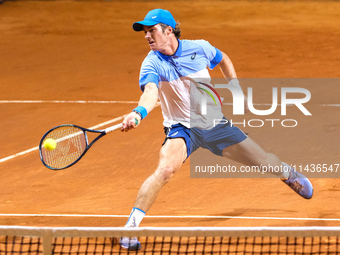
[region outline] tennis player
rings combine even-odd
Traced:
[[[198,126],[193,127],[189,117],[192,111],[199,112],[192,108],[196,106],[190,101],[191,93],[190,79],[199,78],[210,78],[208,68],[212,69],[218,66],[226,79],[229,86],[240,86],[232,62],[224,52],[212,46],[209,42],[202,40],[179,40],[181,30],[170,12],[162,9],[154,9],[147,14],[143,21],[135,22],[132,27],[136,31],[144,31],[146,40],[151,50],[143,61],[140,72],[139,82],[140,88],[143,92],[140,98],[139,105],[129,114],[124,118],[122,131],[128,131],[136,128],[154,108],[158,100],[160,100],[164,122],[166,137],[160,152],[159,163],[157,168],[151,176],[147,178],[140,188],[133,209],[125,227],[138,227],[144,216],[155,200],[160,190],[180,168],[184,161],[199,147],[208,149],[215,154],[241,163],[248,166],[279,166],[283,171],[277,176],[299,195],[306,199],[310,199],[313,194],[313,188],[311,182],[304,176],[279,159],[276,155],[266,152],[256,143],[237,127],[226,124],[220,124],[213,127],[206,126],[202,128]],[[141,248],[140,242],[135,238],[124,237],[120,241],[121,246],[130,250],[137,250]],[[134,119],[138,119],[138,124],[135,123]],[[244,108],[247,109],[246,99]],[[205,116],[201,116],[202,121]]]

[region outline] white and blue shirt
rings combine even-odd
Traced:
[[[179,44],[176,53],[171,56],[164,55],[157,51],[150,51],[144,60],[141,67],[139,85],[143,92],[145,84],[152,82],[156,84],[159,90],[158,93],[164,119],[163,125],[167,127],[179,123],[190,128],[190,83],[188,79],[202,78],[210,81],[210,75],[207,68],[213,69],[216,65],[220,63],[222,59],[222,55],[221,51],[214,47],[208,42],[204,40],[178,40]]]

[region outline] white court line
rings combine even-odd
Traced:
[[[336,107],[340,107],[340,104],[321,104],[321,106],[327,106]]]
[[[318,106],[327,107],[340,107],[340,104],[321,104]],[[260,106],[272,106],[272,104],[270,103],[253,103],[253,105]],[[222,103],[222,105],[227,105],[231,106],[234,104],[232,103]],[[287,106],[294,106],[294,104],[287,104]],[[281,106],[281,104],[276,104],[279,106]]]
[[[15,154],[4,158],[0,159],[0,163],[4,162],[22,155],[24,155],[31,152],[35,151],[39,149],[39,146],[37,146],[32,148]],[[124,115],[119,117],[118,117],[114,119],[104,122],[89,128],[90,129],[96,129],[98,128],[112,123],[123,119],[126,115]]]
[[[34,147],[30,149],[20,152],[4,158],[0,159],[0,163],[4,162],[17,157],[23,155],[24,155],[33,151],[35,151],[39,149],[39,147],[37,146],[35,147]]]
[[[136,104],[139,102],[137,101],[99,101],[87,100],[89,101],[81,100],[0,100],[0,104],[16,104],[14,103],[23,104],[35,104],[39,103],[43,104],[45,103],[50,104],[48,103],[73,104],[88,104],[86,103],[93,104]],[[320,104],[320,106],[329,107],[340,107],[340,104]],[[256,105],[261,106],[259,105],[268,106],[272,106],[272,104],[270,103],[255,103],[252,105]],[[233,103],[223,103],[223,105],[233,105]],[[282,104],[278,104],[279,107]]]
[[[262,220],[283,220],[306,221],[340,221],[340,219],[332,218],[301,218],[295,217],[297,218],[291,217],[262,217],[240,216],[218,216],[196,215],[184,215],[180,216],[166,215],[145,215],[144,218],[177,218],[182,219],[186,218],[197,219],[239,219]],[[131,215],[105,215],[83,214],[0,214],[0,217],[80,217],[103,218],[127,218]]]
[[[31,104],[40,103],[59,103],[82,104],[88,104],[86,103],[95,104],[115,104],[119,103],[124,104],[136,104],[139,102],[137,101],[95,101],[73,100],[0,100],[0,103],[8,104],[13,103]]]

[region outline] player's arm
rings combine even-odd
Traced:
[[[230,82],[231,80],[232,79],[237,78],[236,72],[234,67],[229,57],[223,52],[222,53],[222,59],[220,63],[219,64],[220,69],[227,81]]]
[[[240,87],[239,81],[238,81],[235,69],[229,57],[223,51],[222,53],[222,59],[220,63],[219,64],[220,69],[227,81],[229,86],[236,86]],[[247,100],[247,98],[244,94],[244,100],[245,112],[248,112],[249,110]]]
[[[150,82],[145,85],[143,94],[140,98],[138,106],[129,114],[125,117],[123,122],[122,123],[123,125],[121,130],[124,131],[128,131],[138,126],[142,119],[146,117],[146,115],[152,111],[156,105],[158,100],[158,89],[156,84],[152,82]],[[138,124],[135,123],[135,119],[137,119],[138,123]]]

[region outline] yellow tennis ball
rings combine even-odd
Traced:
[[[45,140],[43,144],[44,148],[49,151],[54,150],[56,148],[57,144],[55,140],[51,138],[49,138]]]

